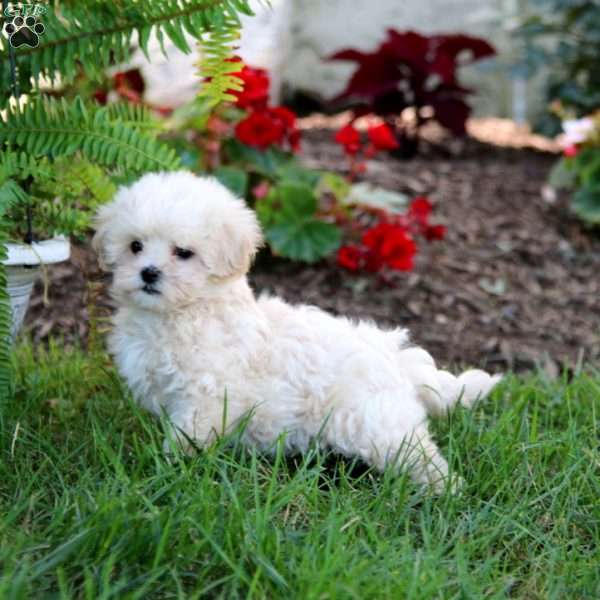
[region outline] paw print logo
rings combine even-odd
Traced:
[[[36,16],[30,15],[25,17],[21,16],[16,16],[9,22],[4,25],[4,30],[8,36],[11,46],[18,48],[25,45],[34,48],[38,46],[39,42],[39,36],[44,33],[45,27]]]

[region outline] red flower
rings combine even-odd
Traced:
[[[391,128],[387,124],[383,123],[382,124],[369,127],[367,134],[374,149],[382,151],[390,151],[398,148],[399,144]]]
[[[106,104],[108,100],[108,93],[107,91],[102,89],[97,89],[93,94],[93,96],[97,103],[101,105],[106,105]]]
[[[335,135],[334,138],[335,142],[343,146],[346,154],[353,155],[357,154],[360,149],[360,134],[352,124],[348,124],[340,129]]]
[[[391,234],[396,226],[389,223],[380,223],[363,232],[362,243],[371,250],[379,253],[382,244],[386,237]]]
[[[300,132],[297,128],[296,123],[296,116],[294,112],[287,108],[282,106],[277,106],[268,109],[269,113],[276,120],[280,120],[286,131],[286,136],[291,149],[295,152],[300,149]]]
[[[300,150],[300,131],[296,128],[295,128],[288,132],[288,141],[293,152],[296,152]]]
[[[354,272],[359,270],[363,261],[363,253],[359,247],[347,245],[340,247],[337,257],[337,261],[340,266]]]
[[[296,117],[294,113],[285,107],[273,107],[255,110],[237,124],[235,129],[236,137],[242,142],[248,145],[257,147],[263,150],[274,144],[281,144],[286,138],[292,150],[298,150],[300,134],[295,125]]]
[[[570,158],[574,157],[578,154],[579,150],[577,146],[578,145],[570,145],[566,147],[565,147],[563,151],[565,157],[569,157]]]
[[[124,87],[134,91],[141,95],[145,89],[145,83],[142,75],[139,69],[131,69],[129,70],[115,73],[113,79],[115,87],[118,91],[120,87]]]
[[[404,227],[388,223],[381,223],[364,232],[362,240],[364,245],[371,251],[373,266],[377,266],[378,260],[382,263],[395,270],[406,271],[413,269],[413,260],[417,249],[415,243],[409,235]]]
[[[446,233],[446,227],[442,225],[429,225],[429,218],[433,207],[430,201],[425,197],[417,197],[412,202],[409,208],[407,215],[409,223],[413,225],[416,232],[424,236],[428,241],[443,240]]]
[[[270,81],[266,70],[244,66],[240,72],[232,74],[242,79],[244,86],[243,91],[238,91],[230,90],[229,92],[237,98],[236,105],[243,109],[254,108],[261,108],[266,106],[269,98],[269,93]],[[233,60],[237,62],[242,62],[237,59]]]
[[[428,226],[425,230],[424,234],[427,241],[440,241],[444,239],[446,234],[446,227],[442,225],[431,225],[433,226]]]
[[[408,213],[409,217],[421,225],[426,225],[432,209],[432,204],[426,197],[423,196],[417,197],[411,202]]]
[[[248,145],[260,148],[264,150],[271,145],[281,143],[285,135],[285,127],[279,119],[274,119],[268,110],[258,112],[253,112],[237,124],[235,130],[236,137],[242,142]]]
[[[381,255],[387,265],[394,270],[405,271],[409,271],[413,269],[414,265],[414,256],[416,253],[416,244],[402,228],[397,228],[393,235],[387,236],[381,248]]]
[[[270,186],[267,180],[262,180],[261,182],[252,188],[252,192],[255,197],[260,200],[266,197],[270,190]]]
[[[269,109],[269,110],[273,117],[280,119],[284,123],[287,128],[292,128],[296,126],[296,116],[294,112],[287,108],[283,106],[277,106]]]
[[[116,73],[113,77],[114,88],[119,95],[126,100],[134,104],[141,104],[145,85],[143,78],[139,69],[132,69],[130,70]]]
[[[370,251],[365,253],[365,257],[364,258],[365,262],[364,266],[365,270],[371,273],[377,273],[382,269],[384,265],[384,261],[382,257],[378,254]]]

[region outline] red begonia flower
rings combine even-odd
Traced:
[[[270,190],[270,185],[267,180],[262,180],[261,182],[252,188],[252,192],[255,198],[262,199],[266,197]]]
[[[578,154],[579,150],[577,146],[578,145],[570,145],[566,147],[563,149],[564,156],[571,158],[574,157]]]
[[[374,148],[374,149],[382,151],[390,151],[398,148],[399,144],[391,128],[387,124],[384,123],[369,127],[368,132],[368,136]]]
[[[269,98],[270,80],[266,70],[244,66],[240,72],[232,74],[243,80],[244,88],[240,91],[230,90],[229,92],[237,98],[236,105],[244,109],[255,108],[261,108],[266,106]]]
[[[360,149],[360,135],[357,129],[353,125],[349,124],[340,129],[335,135],[334,138],[335,142],[343,146],[346,154],[353,155],[357,153]]]
[[[371,273],[377,273],[383,268],[384,264],[383,258],[377,253],[372,251],[365,252],[364,261],[364,266],[365,270]]]
[[[288,132],[288,141],[293,152],[298,152],[300,149],[301,136],[300,132],[297,128],[293,128],[292,130]]]
[[[407,232],[405,228],[400,225],[388,223],[381,223],[364,232],[362,240],[364,245],[370,249],[371,259],[377,264],[376,259],[378,259],[384,264],[395,270],[406,271],[413,269],[413,260],[417,249],[414,241]]]
[[[269,109],[269,110],[273,116],[280,119],[288,128],[292,128],[296,126],[296,116],[294,112],[287,108],[283,106],[276,106]]]
[[[363,260],[363,254],[359,247],[347,245],[339,248],[337,259],[338,264],[344,268],[354,272],[358,271],[361,267]]]
[[[386,236],[380,249],[380,253],[387,266],[395,270],[404,271],[408,271],[412,270],[414,265],[413,260],[416,253],[416,244],[403,228],[397,226],[393,233]]]
[[[417,197],[411,202],[408,213],[410,218],[411,217],[419,223],[424,224],[426,223],[432,210],[432,205],[430,201],[425,197],[421,196],[422,197]]]
[[[372,250],[378,252],[386,236],[391,234],[394,228],[394,225],[387,223],[380,223],[363,232],[362,241],[363,245]]]
[[[294,112],[287,108],[282,106],[277,106],[267,109],[272,118],[281,122],[285,130],[287,139],[291,149],[295,152],[300,149],[300,132],[297,128],[296,123],[296,116]]]
[[[427,227],[424,232],[425,238],[429,241],[440,241],[444,239],[446,234],[446,227],[442,225],[433,225]]]
[[[131,69],[126,71],[122,71],[115,73],[113,77],[114,85],[116,89],[123,87],[134,91],[141,95],[145,89],[145,83],[142,75],[140,69]]]
[[[93,97],[99,105],[106,105],[108,98],[108,93],[107,91],[102,89],[98,89],[93,93]]]
[[[285,135],[285,127],[279,119],[274,119],[270,113],[266,111],[253,112],[237,124],[235,130],[236,137],[242,142],[250,146],[257,147],[264,150],[271,145],[281,143]]]

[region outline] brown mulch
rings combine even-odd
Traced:
[[[383,156],[369,163],[366,179],[380,186],[414,195],[427,194],[436,205],[435,218],[449,227],[445,242],[421,245],[415,270],[408,274],[395,274],[390,285],[373,276],[354,276],[340,270],[332,259],[310,267],[262,256],[251,277],[254,288],[275,293],[293,302],[311,303],[337,314],[373,319],[383,325],[409,327],[414,340],[428,349],[443,364],[468,364],[520,371],[540,366],[553,376],[564,366],[572,368],[583,362],[600,367],[600,234],[586,231],[569,213],[567,198],[556,198],[544,187],[555,154],[520,148],[501,147],[471,139],[445,145],[429,144],[418,158],[406,162]],[[84,271],[95,271],[95,258],[86,246],[75,247],[73,262],[51,268],[50,307],[44,308],[38,285],[27,319],[28,330],[36,342],[58,334],[70,341],[86,338],[88,326]],[[345,167],[339,148],[331,142],[331,130],[311,129],[304,131],[303,157],[312,166],[340,171]],[[99,304],[108,304],[103,296]]]

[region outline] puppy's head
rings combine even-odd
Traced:
[[[261,241],[261,233],[255,214],[214,178],[201,177],[182,172],[148,174],[129,187],[121,188],[111,203],[102,207],[96,218],[96,232],[93,243],[102,267],[113,272],[113,294],[119,303],[134,304],[147,309],[164,310],[219,296],[224,290],[224,284],[245,275]]]

